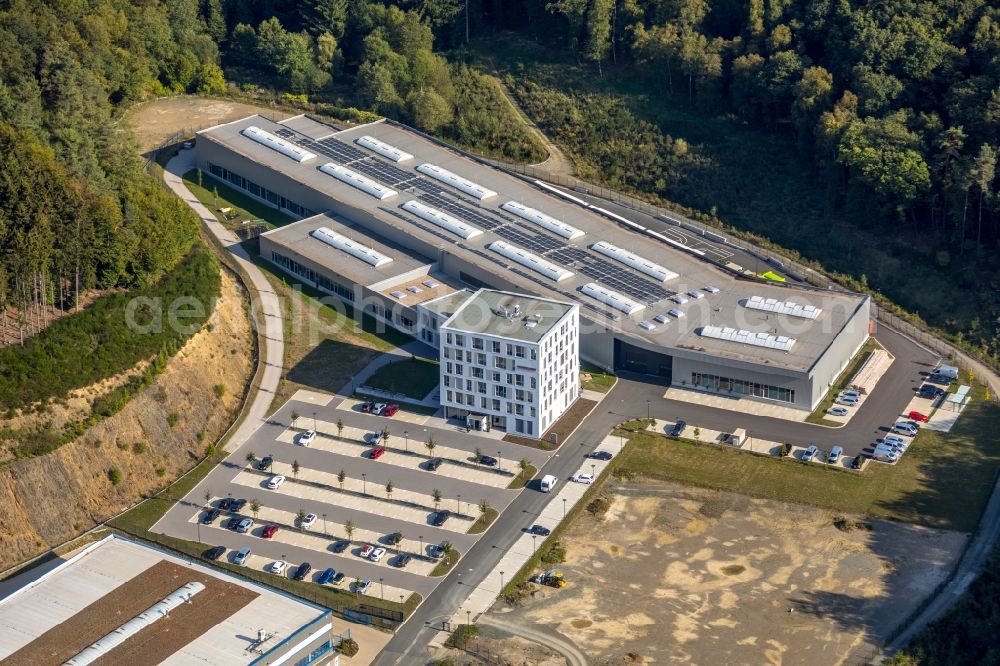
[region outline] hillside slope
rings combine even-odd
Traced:
[[[207,326],[189,340],[154,383],[137,395],[122,411],[91,428],[82,436],[50,454],[14,463],[0,473],[0,569],[7,568],[89,528],[157,490],[194,465],[234,419],[242,402],[243,390],[252,373],[254,344],[246,309],[246,294],[232,276],[223,270],[221,294]],[[118,485],[111,484],[109,470],[118,469],[122,479]]]

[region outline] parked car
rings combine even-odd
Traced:
[[[684,433],[686,426],[686,422],[682,420],[678,420],[675,424],[671,430],[669,434],[672,437],[680,437]]]
[[[902,421],[894,424],[891,430],[893,432],[913,437],[918,433],[918,427],[914,424],[906,421]]]
[[[409,553],[401,553],[390,563],[397,568],[405,568],[407,564],[411,561],[412,557]]]
[[[889,449],[876,447],[872,457],[876,460],[881,462],[892,463],[896,462],[898,459],[898,454]]]
[[[317,583],[322,585],[327,584],[331,582],[335,576],[337,572],[334,568],[327,568],[322,572],[317,581]]]
[[[363,579],[360,583],[356,584],[356,592],[363,595],[367,593],[372,585],[372,581],[369,579]]]
[[[395,532],[388,535],[384,538],[384,542],[388,545],[394,546],[399,544],[403,540],[403,535],[399,532]]]
[[[331,581],[331,584],[336,585],[341,585],[345,578],[345,574],[342,572],[337,572]]]
[[[360,552],[360,557],[364,558],[368,558],[375,549],[374,545],[366,544]]]
[[[433,458],[427,461],[425,467],[429,471],[435,472],[443,463],[443,459],[438,457],[439,458]]]
[[[940,374],[932,374],[927,377],[927,381],[938,384],[945,385],[950,385],[955,378]]]
[[[594,479],[594,474],[578,473],[571,476],[570,480],[574,482],[585,484],[589,484],[593,483]]]
[[[856,470],[861,468],[863,461],[863,456],[859,453],[853,460],[851,464],[851,468]]]
[[[838,394],[839,397],[852,397],[860,400],[861,395],[860,391],[852,389],[843,389]]]
[[[844,447],[840,446],[836,446],[830,449],[830,455],[826,456],[826,461],[832,465],[836,465],[840,460],[840,456],[844,455]]]
[[[388,417],[392,417],[398,412],[400,408],[398,404],[392,403],[386,406],[384,410],[382,415]]]
[[[498,464],[498,459],[487,455],[481,455],[479,458],[479,463],[486,466],[492,467],[496,467]]]
[[[450,516],[450,512],[447,510],[441,510],[432,515],[431,524],[436,527],[440,527],[443,526]]]
[[[833,400],[835,404],[840,405],[851,407],[855,406],[859,403],[859,399],[854,397],[846,396],[839,396]]]
[[[918,411],[911,411],[907,414],[907,418],[913,421],[918,422],[927,422],[929,417],[926,415]]]
[[[369,455],[369,459],[376,460],[386,453],[386,447],[378,446],[371,449]]]
[[[238,523],[236,527],[236,532],[241,533],[248,533],[253,526],[254,522],[251,518],[242,518]]]
[[[274,475],[267,483],[267,489],[277,490],[284,482],[286,478],[282,475]]]
[[[258,461],[257,467],[259,471],[266,471],[270,469],[273,463],[273,456],[265,456]]]
[[[335,553],[341,553],[345,551],[350,545],[350,541],[346,540],[339,540],[331,546],[331,551]]]
[[[376,403],[373,401],[366,401],[361,404],[360,408],[362,412],[367,413],[371,413]]]
[[[931,384],[923,384],[918,391],[920,397],[931,399],[938,398],[945,393],[942,389]]]
[[[251,553],[251,549],[248,547],[244,547],[234,554],[233,560],[233,564],[241,566],[245,564],[248,558]]]
[[[439,559],[443,557],[445,553],[445,549],[443,544],[436,544],[432,545],[428,545],[427,552],[430,557],[435,559]]]
[[[305,530],[310,530],[318,519],[318,516],[314,513],[308,513],[301,522],[300,527]]]
[[[367,443],[373,445],[377,445],[381,440],[381,432],[371,432],[367,433],[363,436],[363,440]]]
[[[847,408],[842,406],[834,406],[827,409],[827,414],[834,416],[841,417],[845,417],[849,413]]]
[[[541,536],[548,536],[551,534],[551,530],[545,527],[538,524],[535,524],[528,530],[530,534]]]
[[[379,562],[386,553],[387,552],[385,548],[380,547],[374,549],[370,554],[368,559],[374,562]]]
[[[276,574],[280,574],[284,572],[287,566],[287,562],[283,560],[278,560],[269,565],[267,570],[271,573]]]
[[[298,438],[298,443],[303,446],[309,446],[315,439],[318,433],[314,430],[309,430],[305,432],[300,434]]]
[[[279,530],[279,526],[275,524],[270,524],[265,526],[262,532],[262,538],[268,539],[273,537]]]
[[[208,550],[204,553],[204,557],[209,560],[213,561],[217,560],[225,553],[226,549],[224,546],[217,546]]]
[[[382,415],[388,404],[382,403],[375,403],[372,408],[371,413],[375,415]]]
[[[202,524],[209,525],[213,524],[220,514],[221,513],[219,509],[215,508],[207,511],[202,519]]]
[[[809,462],[813,460],[816,455],[818,451],[818,447],[815,445],[810,445],[801,455],[801,460],[805,462]]]
[[[220,511],[228,511],[230,507],[232,500],[228,498],[224,498],[219,501],[218,507]]]
[[[235,531],[241,522],[245,518],[240,515],[236,515],[231,517],[226,525],[227,529]]]
[[[232,499],[230,506],[230,513],[238,513],[247,503],[247,499]]]
[[[611,460],[613,456],[612,453],[605,451],[595,451],[589,454],[585,457],[597,460],[606,461]]]
[[[875,444],[876,448],[881,447],[890,449],[899,454],[905,452],[909,445],[904,441],[896,439],[895,440],[887,438],[880,438],[875,440]]]
[[[311,572],[312,568],[308,562],[303,562],[298,568],[293,576],[294,580],[301,581],[305,579],[307,575]]]

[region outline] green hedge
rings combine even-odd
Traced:
[[[194,332],[200,328],[210,314],[220,288],[219,265],[204,248],[198,247],[185,256],[173,269],[156,283],[127,292],[106,295],[82,311],[59,319],[39,334],[27,340],[23,346],[10,346],[0,350],[0,408],[8,409],[49,399],[64,397],[71,391],[124,371],[144,359],[175,350]],[[182,328],[171,326],[169,313],[172,303],[176,306]],[[177,302],[183,298],[202,304],[199,312],[185,307]],[[147,326],[147,330],[136,330],[126,324],[130,314],[133,321]],[[116,411],[112,406],[101,411]],[[160,326],[151,326],[158,319]]]

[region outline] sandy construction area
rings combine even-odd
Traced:
[[[632,482],[605,488],[613,504],[602,522],[584,512],[564,537],[568,561],[561,567],[570,585],[562,590],[541,588],[518,609],[498,605],[489,615],[510,623],[562,634],[598,663],[782,664],[839,664],[864,654],[916,606],[945,575],[964,543],[964,535],[878,520],[839,529],[834,523],[836,515],[819,509],[672,484]]]

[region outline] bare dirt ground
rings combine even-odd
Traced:
[[[480,627],[480,636],[470,640],[465,650],[450,648],[439,648],[434,651],[433,658],[437,661],[451,660],[457,666],[489,664],[508,666],[564,666],[566,662],[561,655],[541,645],[488,628]]]
[[[87,529],[160,488],[195,464],[204,454],[208,446],[224,432],[239,411],[245,386],[253,371],[253,346],[244,291],[230,274],[222,272],[221,294],[207,326],[193,336],[171,360],[162,374],[119,413],[98,423],[77,439],[44,456],[13,462],[0,473],[0,569],[11,566]],[[63,410],[81,409],[88,398],[76,397],[36,418],[61,418]],[[118,486],[110,484],[109,469],[118,468],[123,478]],[[215,385],[226,386],[221,397],[216,396]]]
[[[965,535],[887,521],[855,522],[845,532],[834,525],[835,514],[818,509],[666,483],[627,483],[606,487],[612,506],[602,522],[584,511],[563,537],[568,562],[560,566],[570,584],[563,589],[540,588],[520,609],[499,605],[486,616],[538,630],[559,632],[599,664],[658,663],[724,664],[841,664],[864,656],[945,577],[964,544]]]
[[[219,124],[236,120],[257,113],[276,120],[287,118],[293,114],[270,107],[253,105],[240,102],[189,96],[179,96],[155,99],[136,106],[129,111],[127,118],[133,128],[139,143],[141,153],[147,152],[178,132],[184,132],[188,135],[193,135],[196,131]]]

